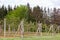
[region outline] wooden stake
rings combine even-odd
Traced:
[[[6,37],[6,19],[4,17],[4,37]]]

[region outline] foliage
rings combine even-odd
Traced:
[[[17,25],[18,27],[18,23],[19,24],[21,20],[26,18],[27,10],[28,10],[26,6],[22,5],[21,6],[16,8],[16,9],[9,12],[6,17],[8,25],[9,24],[15,26]]]
[[[49,26],[50,24],[57,24],[60,25],[60,14],[59,14],[60,13],[60,9],[57,9],[55,8],[53,10],[51,10],[48,8],[48,10],[46,10],[47,8],[45,8],[44,9],[38,6],[36,6],[32,8],[30,7],[29,3],[27,4],[27,6],[25,5],[25,6],[24,5],[21,5],[16,7],[16,6],[12,9],[12,7],[10,5],[8,5],[8,8],[6,8],[4,5],[2,7],[0,7],[0,24],[3,25],[3,23],[4,21],[3,20],[5,17],[7,20],[6,21],[7,21],[7,29],[9,24],[10,24],[10,25],[13,30],[13,27],[15,27],[14,29],[17,29],[17,27],[21,20],[24,19],[25,22],[24,25],[26,29],[25,30],[27,30],[27,28],[29,28],[29,31],[32,31],[33,30],[33,31],[36,31],[36,22],[40,21],[41,22],[44,24],[42,25],[43,26],[42,29],[43,29],[43,31],[45,31],[45,29],[49,28]],[[27,25],[30,25],[29,27],[26,27]],[[51,11],[53,11],[51,12]],[[49,14],[47,15],[47,14]],[[50,17],[49,16],[50,15]],[[30,22],[32,22],[30,23]],[[35,24],[33,25],[33,24]],[[28,23],[27,22],[28,22]],[[27,24],[26,23],[27,23]],[[30,27],[30,28],[29,28]]]

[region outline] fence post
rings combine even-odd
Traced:
[[[22,39],[24,35],[24,20],[23,18],[20,24],[21,34]]]
[[[37,35],[39,33],[42,37],[42,23],[38,22],[37,25],[38,29],[37,27]]]
[[[9,37],[10,35],[10,24],[8,25],[9,29],[8,27]]]
[[[4,17],[4,37],[6,37],[6,19]]]

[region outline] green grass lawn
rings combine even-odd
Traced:
[[[60,40],[60,35],[55,35],[53,36],[34,36],[21,38],[18,37],[14,38],[0,38],[0,40]]]

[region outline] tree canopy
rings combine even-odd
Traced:
[[[27,10],[27,6],[20,5],[20,6],[16,8],[16,9],[9,12],[6,17],[8,22],[10,23],[14,22],[18,23],[16,22],[20,22],[20,20],[23,20],[21,19],[26,18],[28,8]]]

